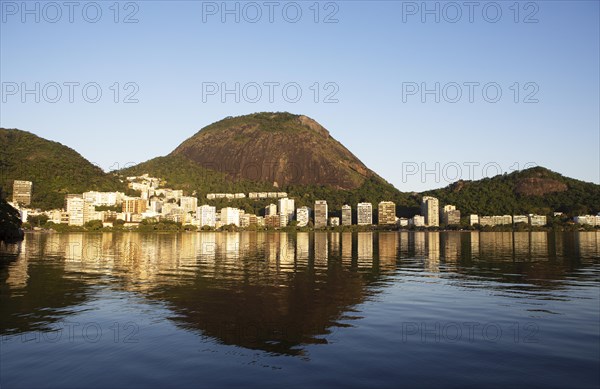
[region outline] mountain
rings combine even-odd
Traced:
[[[439,198],[441,204],[452,204],[462,211],[463,215],[474,213],[487,215],[520,214],[532,213],[547,214],[557,210],[571,215],[594,214],[600,211],[600,185],[565,177],[544,167],[534,167],[529,169],[475,181],[458,181],[444,188],[425,192],[422,195],[431,195]]]
[[[325,185],[340,189],[355,189],[361,186],[368,177],[377,176],[345,147],[331,136],[328,131],[315,121],[305,116],[286,113],[258,113],[237,117],[229,117],[204,128],[178,146],[170,155],[184,157],[206,168],[224,173],[233,178],[264,182],[280,187],[288,185]]]
[[[416,199],[404,194],[373,172],[315,121],[305,116],[286,113],[258,113],[237,117],[230,117],[207,126],[181,144],[167,156],[155,158],[118,172],[124,176],[147,174],[164,178],[169,186],[183,189],[188,194],[196,193],[202,199],[206,193],[217,192],[285,191],[296,199],[296,206],[313,206],[315,200],[327,199],[331,211],[340,210],[343,203],[353,204],[366,200],[374,202],[389,200],[397,202],[399,214],[416,213],[418,203]],[[241,200],[225,202],[233,206],[239,206],[250,211],[254,207],[268,204],[274,200],[258,201]],[[224,201],[216,203],[225,206]]]
[[[43,209],[62,208],[64,204],[65,193],[81,193],[88,190],[125,190],[125,185],[114,175],[105,173],[102,169],[94,165],[72,149],[62,144],[44,139],[28,132],[15,129],[0,128],[0,148],[2,152],[0,156],[0,186],[10,199],[12,195],[13,180],[25,180],[33,182],[32,193],[32,207],[37,207]]]

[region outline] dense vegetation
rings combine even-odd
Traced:
[[[165,186],[174,189],[182,189],[186,195],[196,195],[200,198],[206,198],[207,193],[247,193],[253,191],[273,191],[278,189],[267,183],[258,183],[247,180],[240,179],[232,180],[223,173],[205,168],[183,157],[170,155],[171,156],[158,157],[118,172],[122,177],[141,175],[147,173],[154,177],[158,177],[165,180]]]
[[[2,152],[0,156],[0,184],[5,190],[6,198],[10,199],[12,195],[13,180],[25,180],[33,182],[32,195],[32,207],[44,209],[63,208],[65,195],[69,193],[81,193],[88,190],[125,191],[125,186],[115,176],[104,172],[98,167],[89,162],[74,150],[57,142],[49,141],[30,133],[21,130],[0,128],[0,148]]]
[[[424,195],[431,195],[439,198],[441,204],[452,204],[457,206],[464,215],[475,213],[483,215],[521,214],[534,213],[546,215],[554,211],[563,212],[571,216],[586,214],[595,214],[600,211],[600,186],[566,177],[542,167],[535,167],[530,169],[497,176],[477,181],[460,181],[445,188],[425,192]]]
[[[13,241],[21,238],[21,234],[20,230],[21,224],[20,216],[17,210],[10,206],[4,199],[0,198],[0,241]]]

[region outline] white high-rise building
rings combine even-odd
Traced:
[[[309,221],[310,215],[310,208],[309,208],[305,206],[304,207],[298,208],[296,212],[297,226],[299,227],[303,227],[307,226]]]
[[[221,209],[221,218],[220,220],[223,226],[232,224],[239,227],[240,225],[240,210],[236,208],[226,207]]]
[[[288,222],[292,220],[293,220],[295,208],[295,201],[292,199],[286,198],[282,198],[278,200],[278,213],[281,215],[286,215],[288,219]]]
[[[199,221],[200,227],[207,226],[211,227],[215,227],[216,221],[216,207],[208,205],[202,205],[201,207],[197,207],[196,217]]]
[[[277,205],[275,204],[270,204],[265,207],[265,216],[276,215],[277,213]]]
[[[196,197],[182,196],[180,199],[180,205],[182,209],[183,209],[185,213],[197,211],[197,206],[198,200]]]
[[[346,204],[342,206],[341,224],[344,226],[348,226],[352,224],[352,210],[351,206]]]
[[[314,228],[320,228],[327,227],[328,223],[328,206],[326,200],[316,200],[314,208]]]
[[[364,203],[358,203],[357,206],[357,224],[360,225],[371,225],[373,224],[372,217],[372,204],[363,202]]]
[[[84,213],[85,201],[81,195],[67,195],[65,208],[69,216],[69,220],[68,224],[74,226],[82,226],[84,223]]]
[[[421,212],[425,219],[425,223],[427,227],[435,227],[439,226],[439,203],[438,199],[430,196],[424,196],[422,199],[421,208]]]
[[[378,204],[378,225],[392,225],[396,223],[396,214],[395,203],[388,201],[383,201]]]
[[[31,205],[32,181],[15,180],[13,183],[13,203],[18,204],[22,204],[26,206]]]

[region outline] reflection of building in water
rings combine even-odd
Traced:
[[[373,251],[373,232],[358,232],[357,237],[357,251],[358,267],[372,267]]]
[[[433,272],[439,272],[439,261],[440,257],[439,240],[439,232],[427,232],[426,238],[427,262],[427,270]]]
[[[280,246],[279,255],[280,269],[284,271],[294,271],[295,255],[294,245],[293,237],[289,234],[285,232],[280,232]]]
[[[534,231],[530,233],[530,253],[532,259],[548,259],[548,233],[543,231]]]
[[[595,231],[583,232],[583,231],[576,234],[576,246],[582,259],[592,259],[597,260],[600,256],[600,231]]]
[[[340,233],[338,232],[331,232],[329,237],[330,239],[330,255],[334,257],[339,257],[340,251]]]
[[[314,233],[314,257],[315,267],[320,266],[327,267],[328,253],[328,232],[320,232],[318,231]]]
[[[513,245],[514,255],[515,259],[524,259],[528,258],[530,249],[529,232],[514,232],[512,236],[513,240]]]
[[[413,234],[414,256],[418,258],[421,258],[426,257],[426,245],[425,240],[426,232],[422,231],[415,231]]]
[[[201,232],[199,235],[199,245],[200,249],[199,253],[201,261],[206,262],[214,263],[216,256],[216,232]]]
[[[479,231],[471,231],[470,234],[470,238],[471,258],[474,259],[479,259],[480,253],[480,235]]]
[[[27,245],[37,245],[39,241],[38,242],[25,239],[25,240],[10,247],[4,245],[4,242],[0,241],[0,247],[5,253],[5,250],[9,250],[10,254],[18,256],[16,260],[9,264],[8,269],[8,276],[5,283],[12,289],[20,289],[27,286],[29,262],[29,256],[30,254]]]
[[[410,245],[409,247],[410,237],[410,233],[407,231],[400,231],[399,234],[399,243],[400,247],[399,252],[399,258],[405,258],[409,257]]]
[[[227,233],[220,234],[224,236],[223,242],[224,246],[223,247],[223,251],[224,257],[228,260],[236,260],[239,258],[240,244],[240,232],[227,232]]]
[[[341,239],[342,251],[341,255],[343,264],[348,266],[351,264],[352,258],[352,233],[350,232],[343,232],[341,235]]]
[[[306,265],[308,261],[310,252],[309,251],[309,238],[310,234],[307,232],[298,232],[296,236],[296,257],[299,264]]]
[[[442,253],[443,257],[446,262],[456,262],[460,259],[461,253],[461,232],[447,232],[442,235],[441,243],[442,247]]]
[[[394,232],[380,232],[378,236],[379,265],[381,269],[391,270],[395,269],[398,246],[398,233]]]
[[[267,260],[271,267],[275,266],[277,262],[277,258],[279,249],[279,238],[280,238],[279,234],[267,234],[265,242],[265,249],[264,254],[265,256],[265,260]]]
[[[480,232],[479,239],[480,237],[480,252],[481,258],[493,258],[497,260],[512,259],[513,255],[512,245],[513,246],[512,232]]]

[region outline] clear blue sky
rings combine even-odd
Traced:
[[[424,13],[423,2],[357,1],[320,2],[316,8],[313,1],[283,2],[227,2],[228,10],[239,6],[239,24],[233,14],[224,13],[223,2],[179,1],[120,2],[118,16],[113,2],[77,2],[71,10],[62,3],[27,1],[28,13],[21,1],[13,2],[0,1],[0,44],[2,94],[0,126],[27,130],[40,136],[66,144],[106,170],[166,154],[199,129],[222,118],[261,111],[286,111],[305,114],[317,120],[367,165],[404,192],[445,186],[455,177],[466,179],[507,171],[533,163],[579,179],[600,183],[599,53],[599,1],[550,1],[528,2],[480,2],[472,11],[462,2],[425,2],[428,9],[439,7],[439,13]],[[232,89],[240,82],[239,103],[233,95],[207,95],[209,82]],[[90,102],[95,96],[94,84],[103,92],[97,103],[86,102],[81,86],[91,83],[85,96]],[[421,95],[422,86],[432,90],[439,81],[439,104],[434,93]],[[279,83],[270,102],[266,82]],[[35,92],[23,95],[23,87],[34,90],[39,81],[39,103]],[[69,102],[69,82],[80,84],[74,87],[73,102]],[[302,97],[295,103],[294,85],[301,87]],[[468,82],[478,83],[470,102]],[[122,102],[131,91],[138,103]],[[321,91],[315,103],[314,85],[317,81]],[[337,102],[323,102],[332,91]],[[503,94],[496,103],[492,102],[499,87]],[[284,97],[281,85],[293,83]],[[261,87],[261,98],[256,99],[256,83]],[[120,92],[115,104],[114,82]],[[481,87],[489,84],[485,97]],[[457,97],[457,84],[463,95]],[[57,98],[57,84],[62,94]]]

